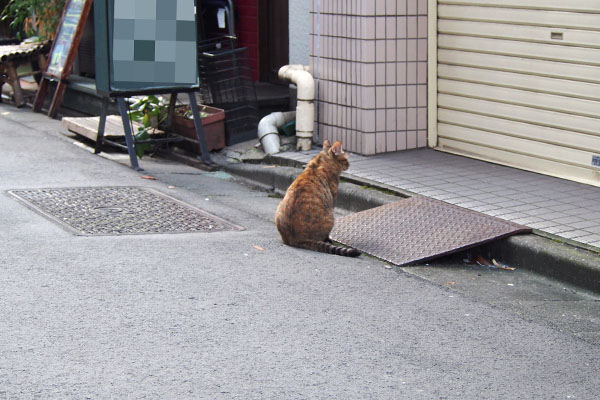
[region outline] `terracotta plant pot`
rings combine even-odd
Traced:
[[[199,110],[209,114],[201,118],[208,151],[217,150],[221,149],[225,147],[225,113],[223,109],[199,105]],[[177,142],[177,146],[196,154],[200,154],[200,149],[197,140],[197,136],[193,119],[181,115],[190,107],[185,105],[176,108],[173,115],[172,126],[173,132],[184,137],[183,142]]]

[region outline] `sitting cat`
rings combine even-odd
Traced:
[[[330,243],[329,236],[334,224],[334,204],[337,197],[340,177],[341,172],[349,168],[349,161],[340,141],[336,141],[332,147],[327,139],[323,144],[323,150],[319,153],[309,162],[304,170],[294,181],[288,189],[276,212],[276,225],[284,243],[291,246],[345,256],[355,257],[361,254],[358,249],[341,247]]]

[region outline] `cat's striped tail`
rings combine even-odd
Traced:
[[[351,247],[343,247],[339,246],[323,241],[306,241],[307,246],[306,247],[312,250],[336,255],[351,257],[358,257],[361,253],[359,250]]]

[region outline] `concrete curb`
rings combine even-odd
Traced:
[[[480,246],[468,251],[485,256],[489,259],[493,258],[511,266],[532,270],[538,273],[596,292],[600,294],[600,254],[565,243],[539,236],[535,234],[513,236]],[[260,186],[283,193],[301,171],[299,163],[293,162],[287,166],[239,163],[223,165],[223,170]],[[369,190],[370,182],[364,182],[360,186],[355,178],[354,183],[344,182],[340,184],[337,206],[350,211],[356,212],[375,207],[395,201],[407,196],[408,192],[400,193],[396,196],[384,193],[377,190]],[[270,161],[279,162],[279,158]],[[391,191],[393,188],[383,188]]]

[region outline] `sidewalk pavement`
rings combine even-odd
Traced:
[[[428,149],[420,149],[372,156],[350,154],[350,167],[342,176],[346,183],[341,184],[338,206],[353,211],[359,211],[399,199],[381,192],[407,197],[418,194],[531,227],[534,234],[513,236],[484,246],[479,250],[484,256],[497,259],[520,268],[526,268],[600,293],[600,201],[600,188]],[[320,149],[301,152],[288,151],[265,157],[264,161],[280,167],[268,168],[254,164],[224,164],[225,170],[283,192],[302,168]],[[242,156],[249,146],[241,144],[223,152],[231,157]],[[364,190],[365,187],[383,190]]]

